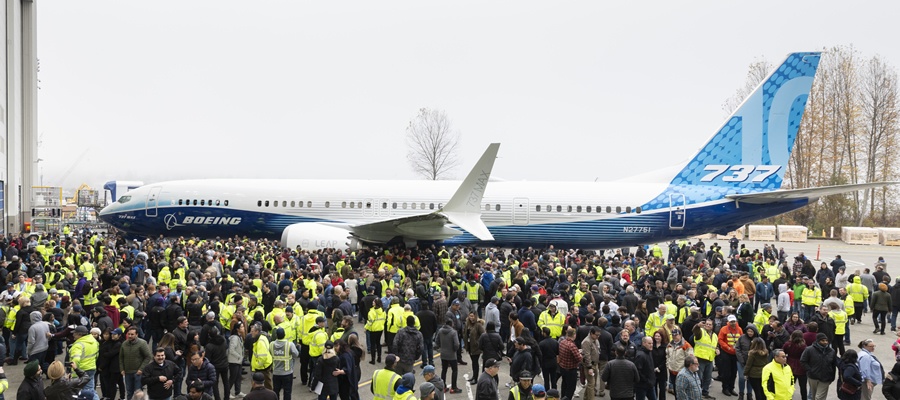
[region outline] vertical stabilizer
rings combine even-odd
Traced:
[[[820,59],[821,54],[817,52],[793,53],[748,96],[713,136],[675,177],[671,182],[672,185],[697,185],[733,189],[727,191],[744,193],[774,190],[780,188]]]

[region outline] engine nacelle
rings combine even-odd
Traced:
[[[350,234],[348,230],[337,227],[316,223],[298,223],[287,226],[282,234],[281,243],[285,248],[294,249],[299,246],[304,250],[317,250],[329,248],[333,248],[343,250],[358,250],[360,246],[358,240]]]

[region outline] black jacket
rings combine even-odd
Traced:
[[[419,320],[421,328],[420,331],[423,335],[423,339],[427,341],[429,340],[433,340],[434,336],[439,325],[436,316],[434,312],[430,310],[422,310],[417,313],[416,316]]]
[[[160,382],[159,377],[163,376],[172,380],[181,373],[181,369],[173,362],[168,360],[164,361],[163,365],[159,365],[155,360],[142,369],[141,384],[147,386],[147,394],[150,399],[164,399],[172,396],[174,389],[174,385],[167,390],[164,386],[164,382]]]
[[[517,382],[520,374],[524,371],[532,372],[534,361],[534,355],[531,348],[529,347],[521,351],[516,351],[513,357],[510,366],[510,375],[513,381]]]
[[[216,383],[216,374],[215,367],[210,363],[208,359],[204,358],[199,368],[194,366],[193,364],[187,366],[187,376],[185,382],[188,386],[193,382],[200,381],[204,384],[205,392],[211,394],[213,393],[213,389]]]
[[[882,393],[886,400],[900,400],[900,376],[897,376],[892,373],[889,373],[884,380],[882,388]]]
[[[51,383],[51,384],[43,390],[47,400],[71,400],[78,397],[78,395],[84,386],[92,379],[83,371],[76,369],[75,371],[78,377],[75,379],[60,379]],[[118,364],[117,359],[115,364]]]
[[[218,335],[210,337],[209,342],[205,345],[206,355],[210,362],[216,369],[220,370],[228,368],[228,360],[227,355],[228,345],[224,337],[225,336]]]
[[[541,363],[542,368],[555,368],[557,361],[557,357],[559,353],[559,342],[556,340],[548,337],[544,339],[539,343],[539,347],[541,351],[542,356]]]
[[[634,388],[641,380],[640,374],[633,362],[623,359],[615,359],[610,361],[601,373],[602,382],[607,382],[610,398],[634,398]]]
[[[641,381],[649,383],[651,386],[656,384],[656,375],[654,369],[655,369],[653,357],[650,351],[642,347],[636,351],[634,363],[640,375]]]
[[[803,352],[800,359],[801,364],[806,371],[807,376],[811,379],[815,379],[822,382],[828,383],[835,380],[835,369],[837,365],[837,360],[835,351],[829,346],[822,346],[817,342],[812,345],[807,347]]]
[[[893,286],[892,286],[890,291],[892,299],[892,305],[893,309],[900,309],[900,281],[899,281]]]
[[[122,340],[115,341],[111,340],[100,343],[99,350],[99,357],[96,362],[98,370],[103,371],[110,371],[116,373],[120,373],[119,356],[120,350],[122,346]]]
[[[39,376],[36,378],[27,378],[23,380],[16,393],[16,400],[45,400],[45,393],[43,381]]]
[[[479,343],[482,353],[482,359],[485,360],[489,359],[500,360],[505,349],[499,334],[495,332],[485,332],[479,339]]]
[[[486,372],[482,372],[477,381],[475,396],[475,400],[496,400],[498,391],[497,381]]]

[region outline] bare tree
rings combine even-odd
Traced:
[[[451,121],[442,110],[434,110],[423,107],[410,122],[406,130],[406,140],[408,148],[407,157],[414,171],[418,174],[430,180],[447,179],[450,171],[459,164],[458,151],[460,136],[458,132],[453,130]]]
[[[726,117],[736,110],[744,100],[769,74],[774,69],[773,65],[763,58],[755,61],[750,65],[746,81],[743,87],[739,88],[734,95],[725,101],[722,106],[723,110],[725,111]]]
[[[890,170],[892,159],[889,155],[891,150],[885,143],[892,143],[897,131],[898,118],[897,91],[897,76],[895,71],[876,55],[866,65],[861,71],[861,87],[859,92],[861,99],[863,128],[861,133],[864,150],[860,155],[866,161],[865,168],[865,182],[873,182],[880,178],[885,179],[884,170]],[[864,190],[861,206],[861,213],[857,221],[857,225],[862,225],[868,212],[875,212],[875,189]]]

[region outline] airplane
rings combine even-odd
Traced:
[[[679,166],[639,177],[613,182],[511,182],[490,180],[500,143],[491,143],[463,181],[389,181],[225,179],[171,181],[145,185],[129,192],[100,211],[100,219],[132,236],[169,236],[279,238],[283,247],[315,250],[325,248],[354,249],[364,245],[400,242],[501,247],[556,247],[587,249],[604,249],[667,241],[712,232],[725,234],[751,222],[799,209],[824,196],[895,184],[891,181],[789,190],[780,189],[821,55],[818,51],[791,53],[743,102],[691,159]]]

